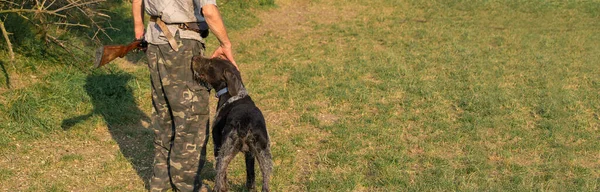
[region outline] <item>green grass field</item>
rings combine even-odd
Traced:
[[[220,1],[245,85],[267,119],[275,165],[271,188],[276,191],[600,191],[600,7],[599,0],[520,0],[516,1],[490,0],[407,1],[307,0],[247,1]],[[151,174],[152,154],[152,132],[148,129],[151,106],[148,74],[141,53],[116,61],[105,69],[91,70],[91,63],[76,65],[61,64],[62,60],[19,54],[17,65],[23,69],[14,70],[8,62],[6,50],[0,49],[0,145],[0,189],[10,191],[144,191],[145,182]],[[229,180],[233,191],[242,191],[245,180],[243,158],[238,156],[230,168]],[[123,29],[111,33],[117,43],[126,43],[132,35],[128,19],[115,24]],[[206,184],[214,185],[214,157],[209,156],[209,162],[203,174]],[[120,5],[120,18],[129,19],[128,2]],[[217,39],[208,39],[209,53],[215,48]]]

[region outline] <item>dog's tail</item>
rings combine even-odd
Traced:
[[[249,147],[246,143],[254,143],[254,137],[252,131],[252,123],[247,122],[253,120],[250,118],[243,118],[238,122],[237,128],[236,130],[238,135],[242,140],[242,146],[243,144],[241,151],[245,152],[249,151]]]
[[[246,126],[241,126],[237,129],[239,137],[240,137],[244,140],[243,144],[249,143],[263,149],[268,146],[264,145],[269,143],[268,132],[266,132],[266,125],[264,119],[260,118],[252,118],[248,116],[247,118],[243,118],[240,120],[248,122],[241,122],[240,126],[241,124]],[[242,146],[243,151],[248,151],[248,146]],[[263,117],[261,116],[254,116],[257,117]]]
[[[249,126],[241,127],[238,130],[238,135],[242,138],[242,142],[241,142],[243,146],[241,151],[248,152],[250,149],[248,145],[249,144],[253,144],[257,143],[257,136],[254,132],[253,134],[253,128],[252,130],[253,125],[247,125]]]

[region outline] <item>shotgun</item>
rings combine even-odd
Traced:
[[[141,39],[142,40],[135,40],[131,43],[127,45],[110,45],[99,47],[96,51],[94,66],[96,68],[103,66],[118,57],[122,58],[123,57],[128,53],[133,50],[139,48],[145,48],[147,47],[147,43],[145,40]]]

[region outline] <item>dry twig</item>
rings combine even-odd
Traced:
[[[13,45],[9,39],[10,31],[23,26],[12,26],[13,22],[6,24],[2,21],[6,21],[7,17],[13,15],[22,19],[32,27],[38,30],[38,32],[46,42],[57,45],[63,49],[76,59],[78,59],[73,49],[79,49],[83,51],[83,49],[74,45],[68,41],[62,40],[56,37],[60,36],[71,27],[79,27],[93,30],[94,36],[89,39],[93,41],[99,41],[97,35],[102,34],[111,39],[106,30],[114,28],[104,21],[110,19],[109,15],[104,14],[101,9],[97,9],[94,5],[107,0],[0,0],[0,16],[5,18],[0,20],[0,29],[5,39],[13,68],[15,67],[15,54],[13,51]]]
[[[0,21],[0,29],[4,37],[7,44],[8,49],[10,56],[11,66],[12,64],[13,69],[15,69],[14,61],[15,57],[12,47],[12,45],[8,35],[10,34],[6,31],[5,25],[4,27],[4,23],[1,19]]]

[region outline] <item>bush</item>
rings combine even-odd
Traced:
[[[54,46],[63,51],[62,55],[66,52],[74,58],[80,58],[81,45],[82,41],[98,41],[98,35],[107,35],[106,30],[110,26],[107,21],[111,18],[100,11],[98,3],[106,1],[104,0],[60,0],[50,1],[16,0],[12,1],[0,0],[0,28],[3,35],[2,43],[7,45],[4,51],[8,51],[11,62],[14,64],[15,56],[15,51],[27,57],[47,57],[50,53],[48,48]]]

